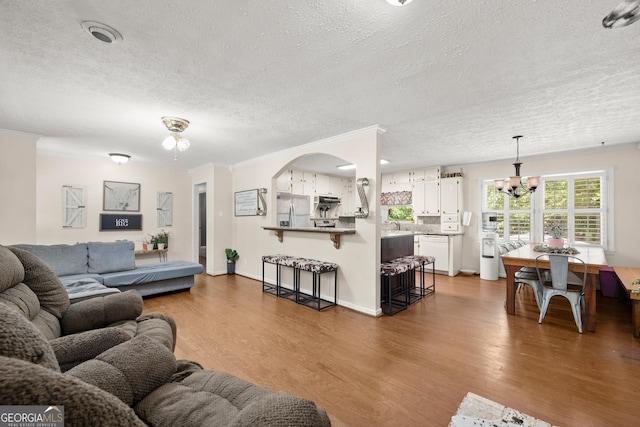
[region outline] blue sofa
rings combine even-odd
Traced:
[[[66,288],[72,302],[95,296],[135,289],[143,296],[154,295],[174,291],[190,289],[194,283],[194,275],[203,273],[203,267],[199,263],[184,261],[171,261],[135,266],[135,244],[130,241],[120,241],[118,242],[92,242],[72,244],[44,245],[19,244],[13,246],[30,252],[42,259],[61,281]]]

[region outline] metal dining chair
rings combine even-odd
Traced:
[[[522,285],[527,285],[531,287],[534,293],[535,299],[539,310],[541,308],[542,294],[542,287],[537,271],[534,269],[526,269],[524,268],[515,273],[514,280],[514,286],[516,286],[516,292],[520,292]]]
[[[587,276],[587,267],[583,260],[573,256],[565,255],[550,254],[548,255],[541,255],[536,258],[536,266],[541,286],[542,305],[540,311],[540,315],[538,323],[542,323],[547,311],[550,299],[554,296],[559,295],[567,299],[570,303],[574,319],[580,333],[583,333],[581,313],[584,305],[584,293]],[[583,273],[579,284],[569,283],[568,278],[570,278],[568,264],[570,260],[582,264]],[[539,267],[539,258],[548,256],[550,267],[549,273],[550,283],[545,278],[545,270]]]

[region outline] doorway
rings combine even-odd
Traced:
[[[206,240],[207,232],[207,225],[206,221],[207,217],[206,212],[207,199],[206,188],[206,184],[202,184],[198,186],[198,245],[199,263],[202,264],[206,272],[206,260],[207,238]]]

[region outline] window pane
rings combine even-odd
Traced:
[[[601,216],[598,212],[597,214],[577,214],[575,217],[575,239],[576,243],[601,244],[601,229],[602,227]]]
[[[496,224],[496,228],[495,232],[497,233],[499,238],[504,238],[504,214],[502,213],[497,213]]]
[[[504,210],[504,194],[495,187],[495,184],[486,186],[486,210],[490,211],[495,210]]]
[[[518,198],[510,197],[509,200],[509,210],[531,210],[531,194],[529,193]]]
[[[597,178],[592,178],[576,179],[574,183],[574,199],[575,197],[574,205],[576,209],[586,209],[590,208],[599,209],[601,206],[601,180],[598,176]]]
[[[389,207],[388,214],[388,219],[392,221],[411,221],[413,218],[413,214],[412,207],[408,206],[395,206]]]
[[[523,240],[530,240],[529,236],[530,234],[530,213],[519,213],[515,214],[509,214],[509,232],[510,238],[517,237]]]
[[[568,180],[544,180],[544,209],[568,209]]]

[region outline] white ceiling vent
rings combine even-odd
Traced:
[[[108,43],[114,43],[122,41],[122,37],[118,31],[104,24],[92,21],[85,21],[81,23],[83,29],[97,39],[103,42]]]

